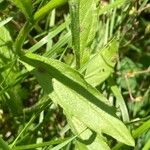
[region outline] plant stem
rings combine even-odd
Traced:
[[[72,38],[72,42],[75,53],[76,61],[76,69],[79,69],[80,67],[80,30],[79,15],[79,0],[70,0],[69,2],[70,10],[71,18],[71,22]]]
[[[33,26],[30,22],[26,22],[25,24],[19,33],[15,42],[15,46],[16,52],[18,56],[21,56],[23,52],[21,51],[22,49],[23,44],[25,40],[28,35],[29,31],[31,30]]]

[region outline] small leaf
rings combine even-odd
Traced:
[[[109,77],[108,82],[110,87],[112,91],[116,98],[117,104],[119,105],[122,115],[123,121],[125,122],[129,122],[129,116],[125,101],[124,100],[122,95],[119,89],[111,77],[110,79]]]
[[[142,122],[144,123],[132,132],[134,138],[136,138],[146,131],[146,130],[150,129],[150,119],[148,120],[144,122]]]
[[[98,0],[80,0],[79,13],[80,16],[79,17],[80,21],[79,19],[80,27],[79,26],[80,30],[80,44],[81,60],[82,64],[84,64],[86,62],[87,58],[85,58],[85,54],[88,52],[86,52],[90,46],[90,43],[91,45],[93,39],[94,39],[97,29],[98,23],[98,13],[96,5],[97,5]]]
[[[12,49],[12,39],[8,30],[3,25],[0,29],[0,36],[1,34],[0,39],[0,52],[1,56],[0,63],[0,67],[3,67],[3,65],[6,65],[10,60],[13,56]]]
[[[119,45],[116,39],[114,38],[107,46],[95,54],[93,58],[91,58],[91,59],[84,68],[84,70],[86,70],[85,76],[85,80],[93,86],[96,86],[102,83],[103,82],[113,73],[115,64],[116,64],[118,56],[118,45]]]

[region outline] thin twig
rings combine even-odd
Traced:
[[[129,94],[131,100],[134,101],[135,99],[132,94],[132,93],[129,82],[128,77],[127,75],[123,76],[125,77],[125,79],[127,86]]]

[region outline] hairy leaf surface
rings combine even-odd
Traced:
[[[114,111],[112,107],[107,104],[107,101],[105,97],[101,94],[94,88],[85,81],[79,73],[68,66],[58,61],[52,59],[48,59],[41,56],[29,53],[21,59],[23,60],[29,64],[37,68],[38,68],[38,72],[41,74],[40,78],[42,79],[40,83],[50,96],[53,91],[54,90],[58,96],[59,100],[59,101],[56,102],[67,112],[72,116],[76,117],[88,127],[90,128],[101,135],[101,132],[109,135],[113,137],[119,141],[125,143],[129,145],[134,145],[134,141],[131,136],[129,132],[123,123],[118,119],[117,118]],[[48,92],[49,85],[48,83],[52,83],[53,87]],[[49,81],[50,78],[52,78],[52,81]]]

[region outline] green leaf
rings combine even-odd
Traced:
[[[150,126],[150,119],[148,120],[142,124],[142,125],[137,128],[138,129],[133,130],[132,134],[134,138],[138,138],[141,134],[148,130],[149,130]],[[123,145],[122,143],[119,143],[117,144],[111,149],[116,150],[120,150]]]
[[[101,135],[101,132],[109,135],[113,137],[119,141],[124,143],[128,145],[134,145],[134,141],[129,132],[123,123],[118,119],[117,119],[113,108],[108,105],[108,102],[105,97],[101,94],[94,88],[86,82],[80,74],[76,71],[72,69],[68,66],[58,61],[52,59],[48,59],[41,56],[29,53],[22,57],[22,58],[25,62],[37,68],[38,73],[39,75],[38,79],[40,79],[40,83],[49,96],[53,99],[51,96],[53,95],[52,93],[54,88],[54,90],[58,96],[59,99],[60,100],[56,102],[67,112],[72,116],[76,117],[88,127],[90,128]],[[51,84],[52,83],[53,87],[51,89],[49,84]],[[56,78],[51,81],[50,78]]]
[[[132,0],[118,0],[114,1],[111,3],[105,6],[100,8],[99,13],[99,15],[105,14],[104,13],[109,11],[115,8],[120,7],[126,3],[128,3]]]
[[[110,150],[109,146],[107,145],[106,140],[102,135],[99,135],[94,132],[88,128],[87,127],[86,125],[75,117],[71,117],[68,113],[66,113],[67,119],[68,120],[72,130],[75,133],[73,134],[78,134],[82,132],[80,131],[86,130],[81,134],[80,135],[76,141],[77,143],[77,148],[80,150],[94,150],[98,148],[102,150]]]
[[[96,7],[97,1],[93,0],[71,0],[69,2],[70,5],[71,21],[72,36],[73,48],[75,52],[76,58],[76,65],[78,69],[89,59],[89,57],[88,53],[90,53],[90,46],[95,36],[97,30],[97,26],[98,20],[97,18],[98,12]]]
[[[98,25],[98,11],[96,6],[98,1],[99,0],[80,0],[79,12],[80,32],[80,48],[81,58],[81,62],[84,64],[87,60],[85,58],[86,55],[85,54],[87,53],[88,49],[89,48],[91,44],[93,39],[94,39],[97,29]]]
[[[66,1],[68,0],[52,0],[50,1],[45,5],[42,7],[37,11],[36,12],[34,15],[34,21],[37,21],[47,14],[47,13],[56,8],[68,2]]]
[[[10,150],[10,149],[7,143],[0,137],[0,150]]]
[[[12,17],[8,17],[7,19],[0,21],[0,27],[4,26],[6,24],[13,19]]]
[[[66,28],[66,22],[61,24],[56,28],[54,28],[51,32],[47,33],[50,35],[48,35],[43,38],[29,49],[29,51],[34,52],[47,43],[48,43],[48,41],[55,37],[57,35],[61,32]]]
[[[60,50],[61,52],[61,48],[68,43],[71,39],[71,33],[69,32],[65,34],[59,39],[59,41],[55,44],[53,45],[51,49],[44,54],[44,56],[48,57],[52,57],[53,54],[54,56],[54,54],[59,52]]]
[[[15,84],[13,87],[13,89],[9,88],[9,85],[14,84],[14,82],[16,82],[15,79],[16,79],[19,74],[19,73],[15,67],[16,59],[14,54],[13,53],[12,42],[13,42],[9,33],[7,29],[4,26],[0,28],[0,33],[1,37],[0,38],[0,57],[1,57],[0,61],[1,79],[0,85],[1,87],[0,94],[0,98],[2,101],[2,97],[4,93],[7,93],[7,104],[9,107],[9,108],[13,114],[21,114],[22,110],[21,92],[24,92],[22,91],[24,90],[20,89],[20,85],[15,86]],[[14,80],[12,80],[13,78]]]
[[[148,150],[150,147],[150,139],[149,139],[142,149],[143,150]]]
[[[95,54],[90,60],[84,67],[82,70],[82,73],[85,69],[86,70],[85,75],[85,80],[93,86],[96,86],[102,83],[103,82],[113,73],[115,64],[116,64],[118,56],[118,47],[119,45],[116,39],[114,38],[107,46]]]
[[[139,127],[132,132],[134,138],[136,138],[142,134],[143,133],[150,128],[150,119],[145,122]]]
[[[51,146],[62,143],[65,141],[69,140],[71,138],[65,138],[63,139],[53,140],[45,142],[32,144],[26,145],[17,146],[12,149],[15,150],[23,150],[27,149],[31,150],[32,149],[44,147],[48,146],[52,145]]]
[[[109,103],[105,97],[94,88],[86,82],[81,74],[80,74],[75,70],[71,68],[67,65],[56,60],[48,58],[42,57],[42,56],[30,53],[28,53],[21,57],[21,60],[27,63],[32,66],[36,67],[39,71],[39,72],[43,73],[48,71],[51,76],[56,78],[60,81],[67,86],[68,86],[73,89],[77,90],[77,92],[82,93],[86,98],[88,94],[89,97],[91,97],[92,96],[94,99],[95,96],[96,100],[102,101],[104,103],[104,107],[107,105],[105,104],[109,104]],[[113,112],[114,112],[114,108],[110,107],[110,113]],[[91,95],[93,95],[94,93],[94,97]],[[76,87],[77,85],[78,87],[78,88]],[[88,93],[86,91],[90,92]],[[69,80],[70,82],[67,81]]]
[[[31,23],[27,21],[22,28],[19,33],[16,39],[14,44],[15,50],[18,55],[22,55],[23,51],[22,52],[22,47],[27,36],[29,32],[33,27]]]
[[[58,145],[53,148],[50,149],[52,150],[60,150],[61,149],[68,144],[74,140],[78,135],[77,135],[75,136],[74,136],[71,138],[65,141]]]
[[[112,91],[116,98],[117,104],[118,105],[119,105],[122,115],[122,117],[124,122],[129,122],[129,116],[127,108],[125,102],[121,93],[119,89],[115,83],[113,79],[114,78],[109,78],[108,81],[110,87]]]
[[[12,0],[15,4],[24,14],[27,18],[32,20],[33,15],[32,10],[33,12],[32,1],[33,0]]]

